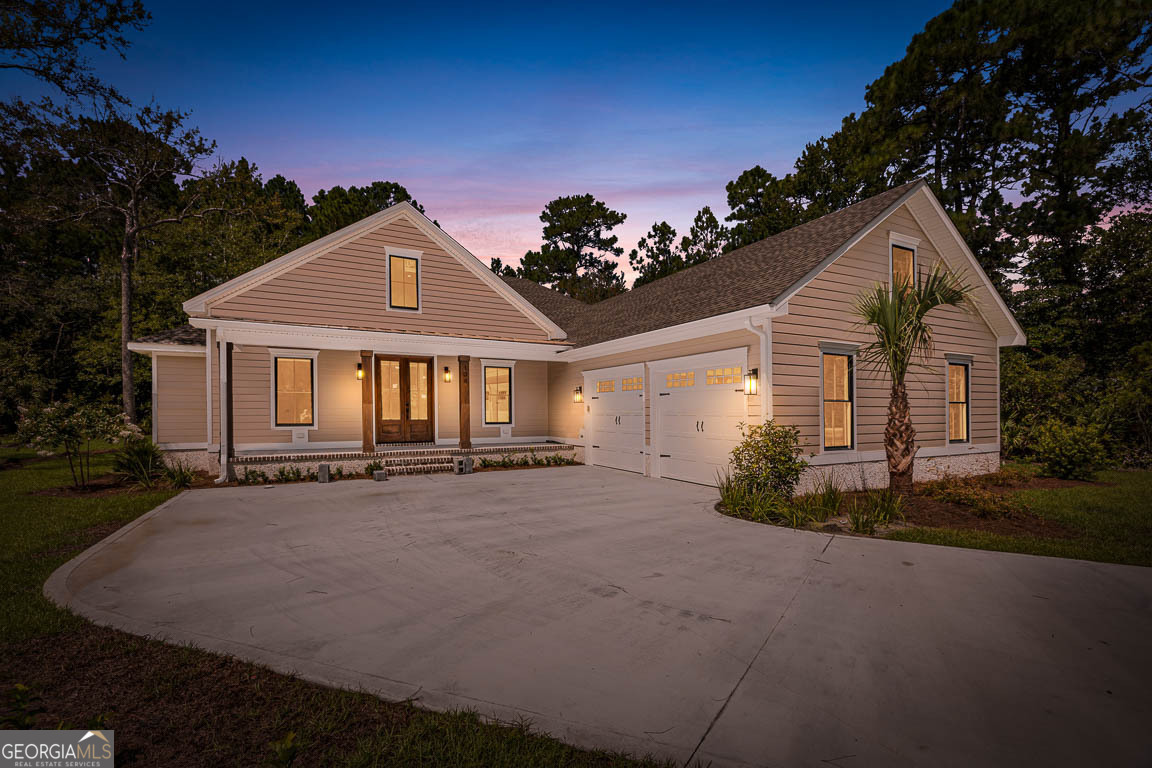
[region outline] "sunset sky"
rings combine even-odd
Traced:
[[[844,114],[862,108],[864,87],[902,54],[909,39],[948,2],[855,3],[721,4],[630,6],[624,3],[505,6],[428,3],[348,4],[158,3],[146,1],[154,22],[134,39],[125,62],[105,54],[93,57],[100,75],[136,100],[192,110],[194,121],[228,159],[245,155],[269,177],[279,172],[297,181],[308,197],[321,188],[389,180],[404,184],[446,230],[485,262],[494,255],[510,262],[540,243],[539,211],[558,195],[590,192],[629,217],[618,233],[626,250],[657,220],[666,219],[682,234],[703,204],[726,215],[724,184],[756,163],[782,175],[806,143],[835,130]],[[34,83],[7,73],[0,80],[5,95],[37,93]]]

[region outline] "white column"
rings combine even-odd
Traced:
[[[213,416],[213,364],[214,342],[212,329],[205,329],[206,361],[206,435],[205,446],[212,446]]]
[[[219,353],[218,363],[220,398],[220,445],[219,449],[220,467],[220,475],[217,482],[228,482],[228,455],[229,451],[228,438],[228,415],[226,406],[229,383],[227,373],[227,343],[217,334],[219,345],[218,355]]]

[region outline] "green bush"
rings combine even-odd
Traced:
[[[113,469],[127,480],[142,488],[149,489],[154,488],[156,481],[166,472],[162,452],[150,439],[135,437],[127,440],[113,457]]]
[[[801,456],[800,437],[798,428],[778,424],[771,420],[761,425],[740,424],[742,441],[731,453],[732,478],[739,484],[756,491],[768,491],[783,500],[790,500],[801,475],[808,464]]]
[[[779,522],[793,528],[799,528],[804,526],[812,519],[809,512],[807,505],[794,503],[779,504],[776,512]]]
[[[242,475],[237,476],[237,482],[242,485],[261,485],[269,483],[270,479],[264,471],[246,466]]]
[[[729,472],[718,477],[718,487],[724,512],[731,516],[756,522],[773,522],[783,518],[783,509],[786,505],[782,501],[774,492],[766,488],[755,488],[740,482]]]
[[[822,504],[819,496],[814,494],[810,494],[793,498],[791,505],[797,507],[809,520],[817,522],[825,522],[829,516],[829,512]]]
[[[168,485],[175,489],[188,489],[195,480],[195,472],[187,465],[180,461],[177,460],[165,463],[163,472],[164,478]]]
[[[283,465],[276,468],[274,472],[273,479],[277,482],[284,483],[298,481],[303,479],[303,474],[297,466]]]
[[[895,519],[904,520],[903,503],[903,497],[888,488],[869,490],[864,502],[875,525],[890,525]]]
[[[1107,455],[1101,430],[1093,425],[1069,425],[1051,419],[1038,430],[1035,443],[1035,454],[1045,474],[1066,479],[1091,480],[1104,463]]]
[[[383,462],[376,460],[366,463],[364,468],[364,472],[371,476],[374,472],[383,470],[384,466]]]
[[[820,477],[814,495],[823,511],[824,515],[823,519],[837,515],[844,498],[844,493],[834,475],[830,471]]]
[[[847,505],[847,515],[851,531],[872,536],[875,533],[877,522],[874,516],[872,507],[866,503],[862,503],[853,498]]]
[[[940,480],[925,484],[922,489],[923,494],[941,501],[971,507],[978,517],[992,519],[1011,517],[1028,511],[1027,505],[1014,496],[992,491],[982,485],[985,479],[968,477],[949,476]]]

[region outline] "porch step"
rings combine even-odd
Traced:
[[[382,462],[389,474],[397,475],[454,472],[454,465],[450,456],[409,456],[407,457],[386,457]]]

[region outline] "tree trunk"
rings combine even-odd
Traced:
[[[121,332],[122,403],[124,412],[131,423],[135,424],[137,420],[132,359],[128,345],[132,338],[131,306],[132,302],[131,261],[134,249],[132,245],[132,233],[126,230],[123,238],[120,275],[121,281],[121,306],[120,310]]]
[[[915,431],[910,414],[910,409],[906,387],[903,382],[894,382],[891,387],[887,426],[885,430],[885,449],[888,463],[890,480],[889,489],[895,493],[906,495],[911,495],[913,491],[913,471],[916,448],[915,443]]]

